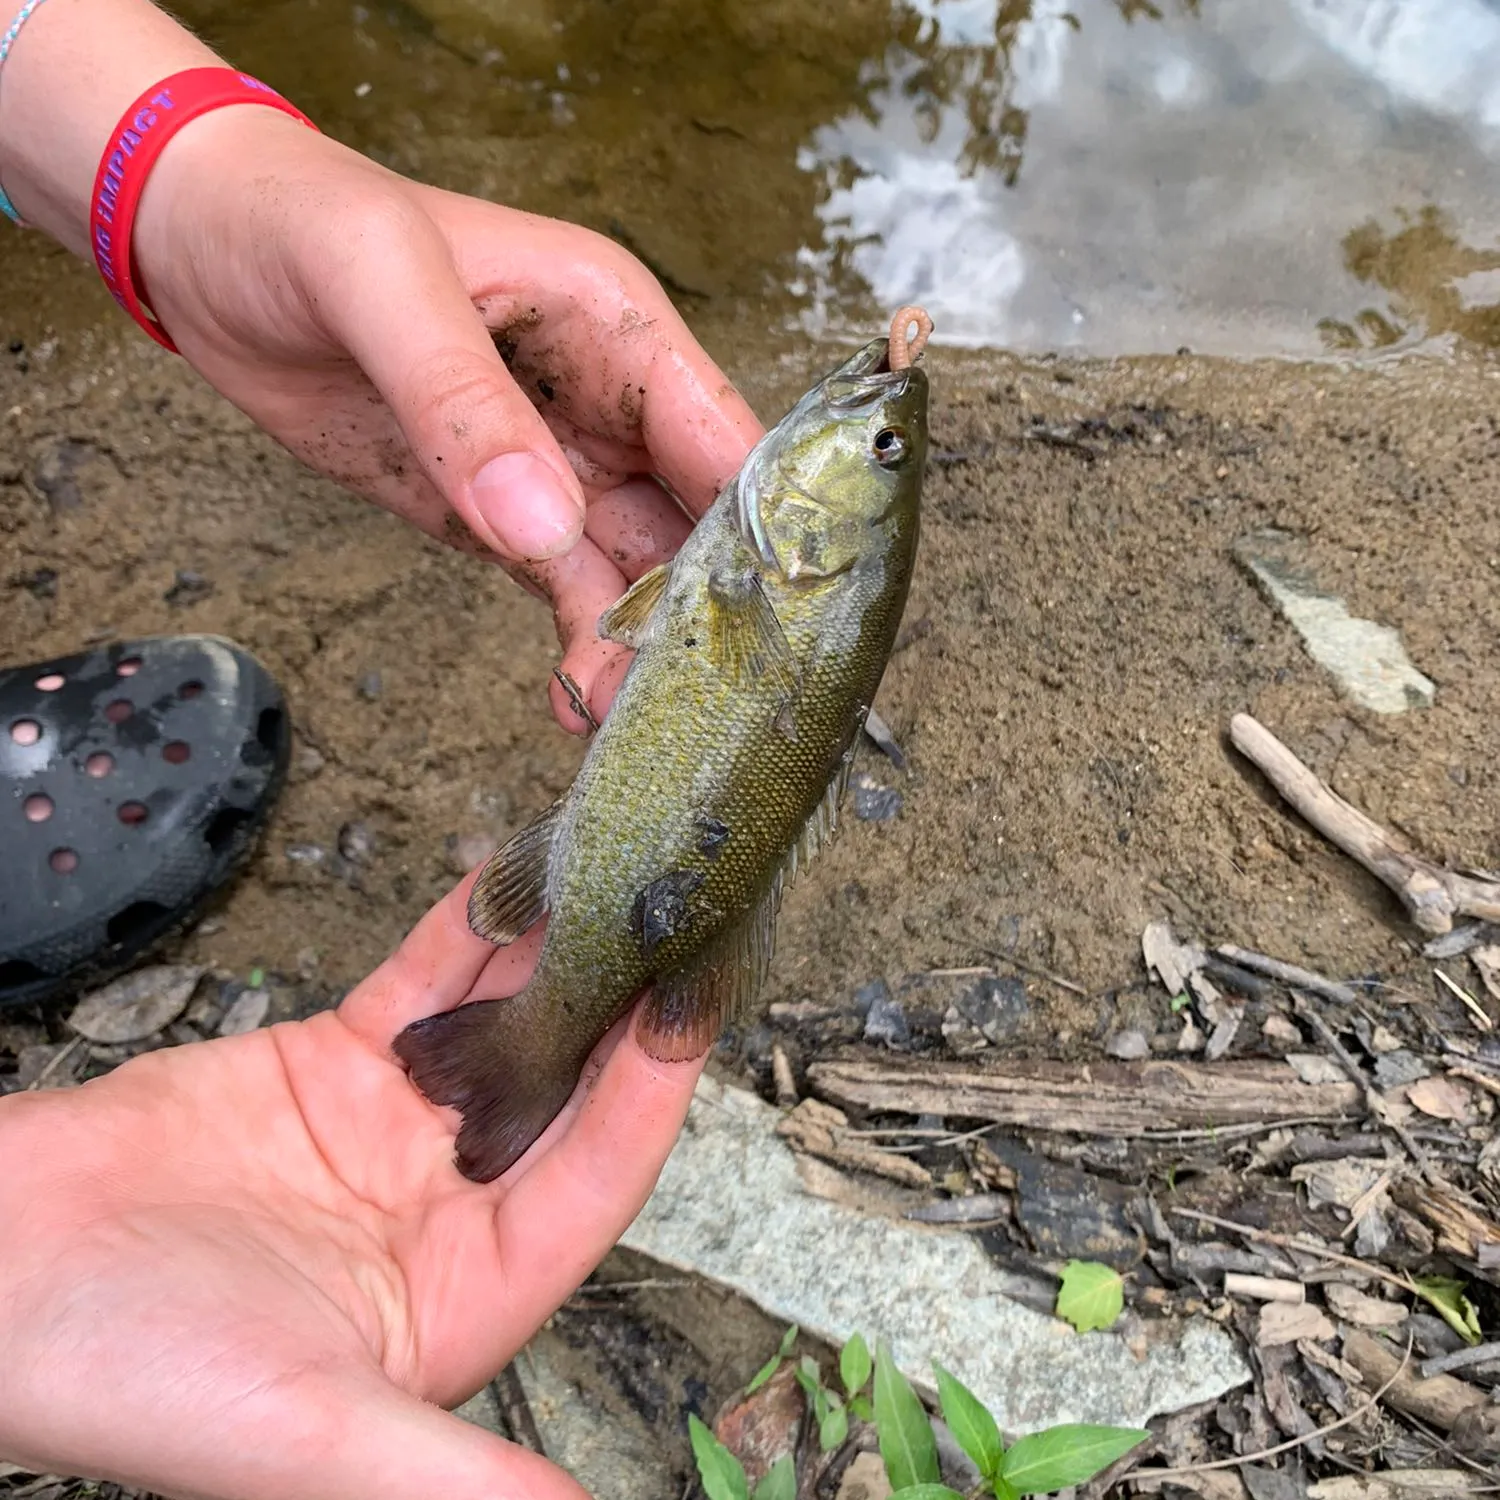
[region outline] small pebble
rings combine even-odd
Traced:
[[[358,696],[366,701],[375,701],[381,697],[383,690],[383,682],[381,673],[377,670],[371,670],[362,675],[355,686]]]
[[[374,853],[375,843],[374,835],[368,824],[361,820],[353,820],[341,826],[337,835],[337,846],[339,854],[352,863],[367,862]]]
[[[329,851],[321,845],[306,843],[289,844],[285,850],[286,858],[295,863],[311,866],[320,866],[327,863]]]
[[[1107,1038],[1104,1044],[1104,1049],[1107,1055],[1115,1059],[1129,1061],[1142,1059],[1150,1055],[1150,1043],[1144,1032],[1136,1028],[1129,1028],[1114,1033]]]
[[[265,1022],[269,1010],[270,995],[264,988],[244,990],[229,1008],[218,1028],[218,1034],[222,1037],[242,1035],[257,1029]]]
[[[1296,1024],[1288,1018],[1278,1013],[1273,1013],[1268,1015],[1262,1025],[1262,1036],[1267,1043],[1295,1046],[1303,1043],[1302,1033]]]
[[[853,804],[856,817],[862,820],[881,822],[893,819],[902,811],[903,797],[899,791],[883,787],[867,774],[861,774],[853,780]]]
[[[910,1027],[905,1013],[888,992],[884,996],[875,998],[870,1005],[865,1021],[864,1038],[867,1042],[879,1043],[898,1048],[909,1044],[911,1037]]]
[[[877,979],[861,986],[854,992],[853,1001],[856,1012],[862,1017],[867,1016],[875,1002],[879,1000],[890,1001],[891,997],[889,987],[884,979]]]

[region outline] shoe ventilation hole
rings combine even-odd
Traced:
[[[49,673],[38,677],[35,681],[35,687],[40,691],[49,693],[58,691],[65,685],[64,675],[57,673]]]
[[[127,699],[116,699],[105,708],[105,717],[111,724],[119,724],[130,718],[133,713],[133,704]]]
[[[137,801],[128,801],[121,804],[117,810],[117,816],[120,822],[128,826],[137,826],[145,822],[149,816],[149,810],[145,803]]]
[[[178,696],[185,700],[195,698],[204,691],[204,684],[197,680],[190,680],[179,685]]]
[[[56,873],[65,875],[73,873],[78,868],[79,858],[76,852],[69,848],[58,848],[53,850],[49,856],[49,866]]]
[[[141,659],[137,657],[130,657],[121,660],[116,667],[117,675],[122,678],[127,678],[136,674],[140,669],[142,665]]]
[[[23,803],[23,814],[29,822],[38,823],[48,820],[54,811],[54,804],[51,798],[44,794],[36,793],[28,796]]]
[[[27,747],[35,745],[40,740],[42,733],[41,725],[38,721],[23,718],[11,723],[10,734],[13,742],[20,746]]]
[[[95,752],[88,757],[85,763],[85,770],[89,776],[97,779],[107,776],[114,767],[114,757],[107,752]]]
[[[178,765],[185,763],[190,759],[191,751],[189,744],[185,741],[177,740],[166,743],[162,749],[162,758],[170,764]]]

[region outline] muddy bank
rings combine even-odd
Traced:
[[[839,999],[867,980],[983,961],[988,948],[1064,975],[1094,995],[1139,981],[1139,929],[1152,917],[1344,975],[1375,973],[1431,991],[1410,961],[1414,936],[1386,891],[1294,821],[1222,740],[1231,713],[1254,712],[1342,792],[1433,856],[1458,864],[1500,866],[1500,783],[1492,753],[1500,621],[1500,371],[1482,362],[1416,361],[1375,369],[1173,361],[1110,364],[967,359],[935,351],[935,447],[919,576],[879,705],[910,756],[905,775],[871,751],[860,769],[903,798],[899,815],[882,822],[848,818],[843,836],[788,899],[769,999]],[[103,636],[191,630],[226,634],[254,649],[286,685],[297,722],[293,780],[254,870],[183,952],[229,970],[313,971],[335,989],[355,982],[457,876],[456,841],[505,837],[564,788],[582,753],[549,719],[543,687],[555,650],[549,619],[497,572],[446,550],[304,471],[175,362],[136,342],[28,348],[0,359],[0,659],[27,660]],[[1233,560],[1236,538],[1270,525],[1302,538],[1305,565],[1355,613],[1398,628],[1417,667],[1437,684],[1434,707],[1389,718],[1354,708]],[[1031,981],[1032,1011],[1020,1035],[1054,1050],[1099,1034],[1111,1006]],[[750,366],[708,339],[767,419],[827,360],[810,351]]]

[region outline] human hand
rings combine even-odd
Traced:
[[[439,1494],[458,1500],[586,1500],[583,1490],[549,1463],[439,1409],[459,1404],[494,1376],[600,1260],[644,1204],[681,1126],[701,1063],[657,1064],[639,1049],[623,1021],[601,1045],[567,1109],[514,1169],[489,1186],[470,1184],[451,1165],[456,1115],[425,1103],[390,1055],[390,1040],[406,1023],[469,998],[516,993],[536,961],[539,932],[498,951],[468,931],[466,880],[426,916],[394,956],[332,1012],[239,1037],[147,1053],[82,1088],[0,1098],[0,1455],[39,1470],[95,1476],[162,1493],[228,1500],[390,1500]]]
[[[635,579],[675,552],[690,530],[690,518],[650,476],[660,476],[695,518],[708,507],[762,431],[753,414],[691,335],[652,276],[619,246],[582,228],[417,185],[270,109],[247,105],[206,116],[171,144],[147,183],[133,239],[143,293],[185,357],[219,390],[304,461],[451,544],[493,556],[526,586],[552,600],[567,671],[601,719],[629,656],[596,636],[596,619]],[[563,726],[580,733],[585,726],[555,682],[552,705]],[[248,175],[225,165],[252,162]]]

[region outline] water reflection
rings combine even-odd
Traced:
[[[1435,334],[1495,346],[1500,315],[1500,237],[1500,0],[817,0],[277,0],[183,0],[176,9],[237,61],[298,99],[328,132],[423,180],[585,223],[624,242],[654,269],[695,324],[764,335],[789,327],[862,334],[902,300],[925,300],[950,342],[1114,354],[1179,348],[1249,355],[1402,346]],[[30,241],[0,235],[0,279],[21,307],[58,279]]]
[[[1453,278],[1491,268],[1484,252],[1435,254],[1439,204],[1472,244],[1496,240],[1500,224],[1500,8],[1479,0],[1229,0],[1213,5],[1054,0],[906,0],[922,21],[915,41],[891,50],[865,71],[866,98],[809,136],[798,163],[820,179],[819,230],[799,250],[804,324],[838,329],[900,299],[925,299],[950,341],[1116,353],[1192,347],[1238,354],[1382,345],[1443,333],[1493,344],[1496,290]],[[1400,198],[1428,204],[1380,253],[1358,225]],[[1371,284],[1392,294],[1389,306],[1364,307]]]

